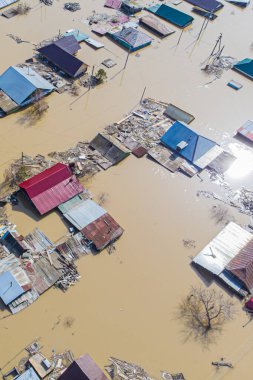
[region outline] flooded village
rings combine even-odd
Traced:
[[[165,1],[89,0],[72,3],[59,0],[0,1],[0,41],[2,49],[0,65],[0,375],[5,379],[133,379],[236,379],[240,376],[250,380],[253,350],[252,333],[253,192],[252,183],[253,160],[251,99],[253,74],[252,5],[250,1],[213,0]]]

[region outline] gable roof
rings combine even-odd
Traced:
[[[0,276],[0,297],[6,306],[7,305],[9,304],[25,292],[19,284],[11,273],[12,272],[6,271],[8,272],[3,272]]]
[[[205,10],[209,12],[215,12],[220,9],[224,6],[223,4],[216,0],[184,0],[191,4]]]
[[[45,46],[37,50],[39,53],[59,68],[70,76],[73,77],[77,74],[78,70],[84,65],[87,66],[86,64],[74,56],[70,54],[58,46],[54,44],[50,44],[50,45]]]
[[[20,105],[21,104],[38,89],[51,91],[55,88],[51,84],[42,77],[40,75],[30,68],[24,67],[10,66],[0,77],[0,89],[5,93],[15,102]]]
[[[250,291],[253,290],[253,239],[251,239],[240,251],[228,264],[225,268],[231,272],[243,282]]]
[[[145,16],[144,16],[139,19],[140,24],[142,24],[147,27],[152,31],[158,34],[160,35],[158,36],[164,37],[174,33],[176,31],[175,30],[171,28],[160,20],[160,19],[150,14]]]
[[[88,354],[85,354],[71,364],[59,378],[59,380],[109,380],[103,372],[94,361]]]
[[[83,187],[72,173],[69,166],[65,165],[61,163],[57,163],[57,164],[46,170],[19,184],[19,187],[25,191],[37,209],[41,213],[39,214],[44,214],[49,211],[58,206],[62,203],[72,198],[83,191]]]
[[[251,79],[253,79],[253,59],[246,58],[240,61],[236,64],[233,67],[234,70],[237,71]]]
[[[209,139],[198,134],[189,128],[184,124],[178,121],[176,121],[161,138],[161,142],[167,147],[177,152],[181,156],[201,169],[205,167],[220,154],[222,153],[222,149],[213,141]],[[179,143],[186,142],[187,146],[180,150],[177,149]]]
[[[65,36],[54,42],[54,46],[55,45],[59,47],[71,55],[76,53],[77,51],[81,49],[81,48],[77,40],[74,35],[68,35],[70,36]]]
[[[17,380],[40,380],[39,376],[36,373],[33,368],[30,368],[28,369],[23,373],[17,377]]]
[[[194,263],[199,265],[216,275],[220,275],[228,265],[234,257],[236,257],[239,253],[252,239],[252,234],[245,230],[234,222],[230,222],[220,233],[211,240],[193,260]]]
[[[125,43],[130,46],[130,48],[136,49],[152,42],[152,38],[150,37],[146,34],[137,30],[137,29],[130,27],[128,28],[124,28],[120,31],[113,34],[111,36],[120,42],[121,41]]]
[[[194,18],[191,16],[187,14],[169,6],[164,4],[161,5],[157,4],[146,9],[149,11],[171,23],[181,28],[184,28],[193,22]]]

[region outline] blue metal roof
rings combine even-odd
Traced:
[[[84,41],[89,38],[89,36],[85,34],[78,29],[72,29],[67,31],[64,33],[64,37],[65,35],[66,37],[72,35],[75,37],[78,42],[80,42]]]
[[[177,152],[184,158],[192,163],[196,161],[205,154],[212,148],[218,144],[204,137],[199,135],[195,132],[190,129],[182,123],[177,120],[166,133],[162,136],[161,141],[166,147],[175,151],[177,150],[177,146],[180,142],[185,141],[188,145],[184,148]]]
[[[36,373],[33,368],[29,368],[29,369],[24,372],[24,373],[17,377],[17,380],[40,380],[39,376]]]
[[[243,74],[251,79],[253,79],[253,59],[245,58],[233,66],[233,69]]]
[[[4,92],[13,100],[18,104],[21,105],[27,98],[33,94],[35,90],[39,89],[48,91],[52,91],[54,88],[51,84],[42,77],[31,68],[23,67],[24,68],[11,66],[0,76],[0,89]]]
[[[9,304],[17,298],[24,293],[24,291],[20,285],[18,283],[14,277],[10,272],[3,272],[0,276],[0,297],[6,306],[7,305]]]

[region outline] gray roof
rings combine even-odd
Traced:
[[[245,230],[234,222],[230,222],[211,242],[206,245],[203,249],[193,260],[194,263],[199,265],[216,275],[218,275],[224,270],[226,266],[240,251],[252,238],[252,234]]]
[[[81,230],[94,221],[106,213],[106,211],[92,200],[88,199],[89,200],[84,200],[83,202],[78,204],[64,214],[64,217],[73,225],[79,230]]]

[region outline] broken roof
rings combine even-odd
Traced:
[[[0,76],[0,89],[5,93],[15,102],[20,105],[37,90],[44,90],[50,92],[55,88],[52,85],[32,69],[27,67],[23,67],[11,66]]]
[[[177,152],[179,155],[195,165],[197,167],[201,169],[205,168],[211,162],[224,151],[213,141],[205,137],[204,137],[193,131],[184,124],[178,121],[176,121],[161,138],[161,142],[167,147],[172,150]],[[183,143],[186,145],[182,148],[179,148],[179,143]]]
[[[61,380],[109,380],[103,372],[94,361],[88,354],[86,354],[77,359],[72,363],[70,365],[63,373],[58,379]]]
[[[121,44],[129,49],[133,51],[139,49],[148,45],[152,43],[152,38],[150,37],[146,34],[137,30],[137,29],[130,27],[128,28],[124,28],[120,31],[115,33],[110,33],[111,37],[113,38]]]
[[[193,22],[194,18],[191,16],[187,14],[169,6],[164,4],[160,5],[161,4],[157,4],[155,5],[150,7],[146,9],[152,13],[181,28],[184,28]]]
[[[245,284],[249,291],[253,291],[253,239],[251,239],[240,251],[228,264],[225,268],[230,271]]]
[[[50,44],[50,45],[45,46],[37,50],[39,53],[49,61],[56,65],[56,66],[67,74],[71,77],[75,77],[78,73],[78,72],[82,67],[83,66],[87,68],[87,65],[79,59],[72,55],[67,52],[58,46],[54,44]]]
[[[91,147],[96,150],[113,164],[117,164],[125,158],[130,154],[130,151],[124,147],[121,143],[112,137],[108,135],[100,133],[89,143]]]
[[[193,260],[194,263],[199,265],[213,273],[213,274],[218,275],[226,268],[231,260],[238,255],[241,250],[252,240],[252,235],[234,222],[230,222],[217,236],[213,238]]]
[[[123,230],[117,222],[107,213],[99,218],[82,229],[82,233],[88,240],[92,241],[97,250],[101,250],[109,244],[117,239],[123,234]]]
[[[7,271],[0,274],[0,297],[6,306],[7,305],[9,304],[25,292],[24,291],[23,289],[18,283],[14,277],[11,273]]]
[[[68,53],[72,55],[74,54],[81,48],[74,35],[68,35],[70,36],[65,36],[54,42],[54,44],[62,49]]]
[[[44,214],[80,193],[84,190],[82,186],[77,179],[72,173],[68,165],[58,163],[51,167],[19,184],[19,187],[25,191],[41,215]]]

